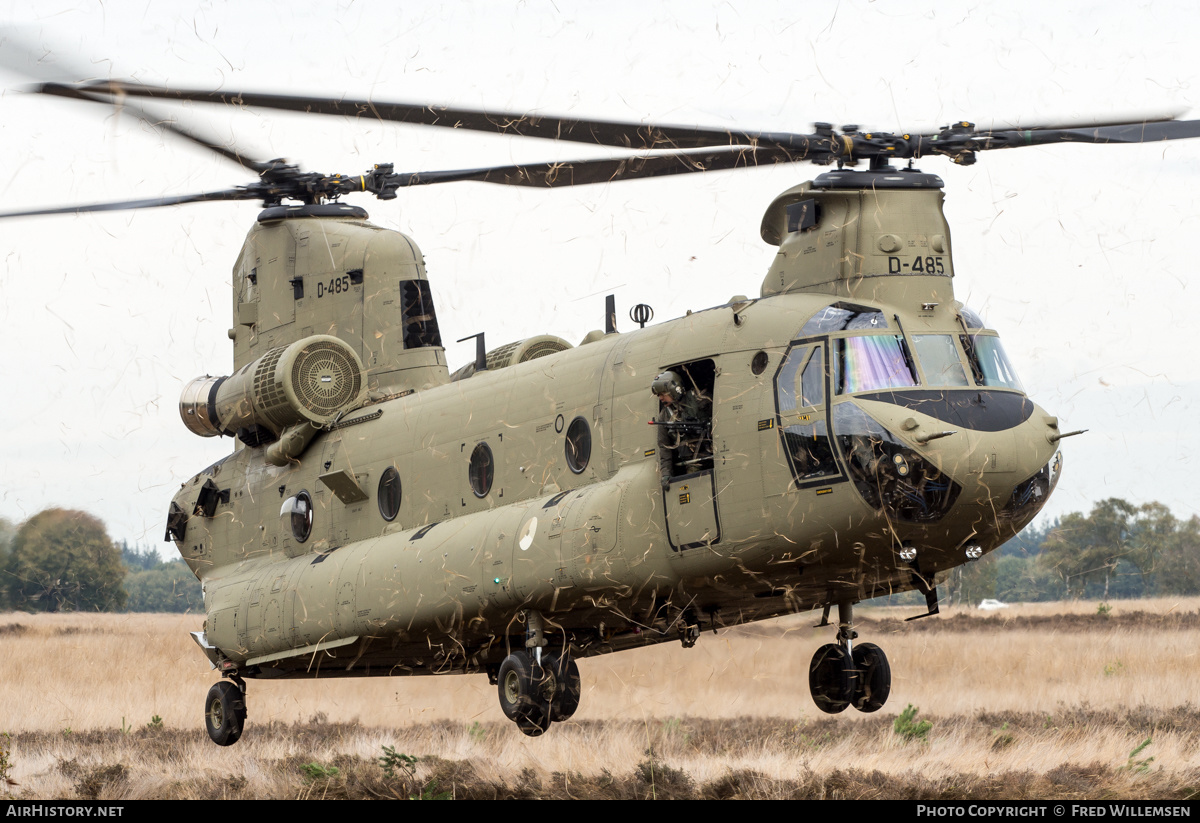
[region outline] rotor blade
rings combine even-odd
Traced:
[[[1111,126],[1121,126],[1136,123],[1166,122],[1177,120],[1187,109],[1174,109],[1149,112],[1128,112],[1119,116],[1115,115],[1103,118],[1097,117],[1081,117],[1070,120],[1065,120],[1052,124],[1043,123],[1023,124],[1018,121],[1006,124],[1003,129],[994,128],[990,130],[1031,131],[1089,129]]]
[[[0,219],[16,217],[143,209],[170,206],[196,202],[262,199],[262,194],[246,188],[237,188],[185,195],[172,196],[91,204],[0,213]]]
[[[714,128],[660,125],[438,106],[424,104],[249,92],[231,92],[169,88],[114,81],[83,88],[100,92],[158,99],[182,100],[379,120],[584,143],[637,150],[677,150],[734,145],[769,144],[799,149],[818,135],[730,130]]]
[[[1183,121],[1179,120],[1115,124],[1091,128],[1066,129],[1035,132],[1031,143],[1036,144],[1055,142],[1128,143],[1146,143],[1166,140],[1187,139],[1200,137],[1200,120]]]
[[[113,90],[131,96],[198,101],[390,121],[586,143],[640,150],[680,150],[726,146],[764,146],[788,149],[791,160],[844,154],[843,141],[826,126],[823,133],[809,134],[648,124],[424,105],[412,103],[299,96],[249,92],[220,92],[156,87],[140,84],[112,83]],[[1147,118],[1136,118],[1119,122],[1099,122],[1080,127],[1073,124],[1037,125],[1021,129],[975,132],[973,138],[980,148],[1003,148],[1059,142],[1129,143],[1197,137],[1196,121],[1175,121],[1172,113],[1157,113]],[[910,136],[918,157],[924,145],[936,144],[941,135],[927,134]],[[913,155],[889,154],[896,157]]]
[[[385,199],[391,199],[399,187],[466,181],[543,188],[578,185],[745,167],[798,160],[781,149],[736,148],[727,150],[502,166],[486,168],[397,174],[386,172],[377,179],[371,175],[338,175],[327,177],[317,174],[289,174],[278,180],[263,179],[250,186],[193,194],[0,213],[0,219],[4,218],[152,208],[206,201],[261,200],[266,204],[287,199],[334,198],[357,191],[370,191]]]
[[[62,59],[61,55],[34,43],[30,38],[30,32],[21,27],[0,27],[0,67],[39,83],[55,82],[64,83],[85,82],[98,76],[96,72],[84,70],[80,65]]]
[[[152,111],[115,95],[90,93],[83,88],[97,81],[88,80],[96,75],[57,53],[28,41],[26,32],[12,27],[0,27],[0,67],[38,82],[32,91],[113,106],[119,111],[123,109],[148,124],[188,140],[256,173],[263,171],[268,165],[203,134],[197,129],[184,127],[169,115]]]
[[[967,124],[958,124],[940,133],[906,136],[902,154],[898,152],[895,156],[921,156],[933,153],[953,156],[966,152],[1045,145],[1068,142],[1103,144],[1132,144],[1196,138],[1200,137],[1200,121],[1165,119],[1161,120],[1127,121],[1068,128],[1045,125],[1022,129],[984,130],[976,131]]]
[[[408,173],[401,176],[400,187],[464,181],[484,182],[503,185],[542,188],[573,186],[624,180],[713,171],[783,162],[793,162],[805,158],[792,156],[779,149],[736,148],[728,150],[572,161],[524,164],[488,168]]]
[[[215,153],[254,173],[260,173],[270,166],[270,162],[254,159],[237,150],[200,135],[196,130],[184,128],[167,114],[157,115],[119,95],[109,96],[85,90],[77,84],[55,83],[44,83],[33,88],[33,92],[97,103],[113,107],[119,112],[123,110],[153,127],[169,132]]]

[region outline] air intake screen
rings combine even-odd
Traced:
[[[357,365],[344,349],[329,342],[320,341],[309,344],[300,352],[292,366],[291,377],[296,397],[305,408],[317,416],[330,417],[359,395],[361,388],[361,374]]]

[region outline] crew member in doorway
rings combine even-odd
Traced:
[[[672,476],[699,470],[702,462],[711,455],[711,402],[699,397],[696,392],[686,387],[682,378],[675,371],[664,371],[653,382],[650,391],[660,399],[660,418],[655,421],[658,426],[658,449],[662,489],[668,490]]]

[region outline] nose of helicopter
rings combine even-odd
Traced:
[[[972,392],[933,403],[924,398],[856,399],[854,409],[841,412],[839,434],[851,443],[849,464],[857,486],[871,502],[899,521],[936,525],[939,541],[979,540],[987,552],[1028,523],[1044,505],[1057,482],[1062,466],[1057,419],[1019,393],[991,394]]]

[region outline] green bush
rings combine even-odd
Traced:
[[[928,733],[932,727],[932,722],[925,720],[917,720],[918,709],[910,703],[896,718],[893,725],[894,733],[900,736],[907,742],[911,741],[926,742]]]
[[[324,766],[315,762],[311,762],[302,765],[301,770],[308,780],[312,781],[332,779],[337,777],[340,773],[340,769],[335,766]]]

